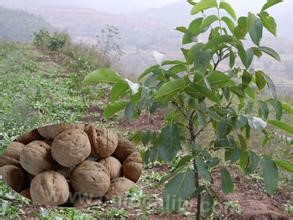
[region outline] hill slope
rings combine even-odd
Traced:
[[[32,34],[40,29],[44,28],[49,29],[53,29],[52,26],[41,17],[19,10],[8,9],[0,7],[0,39],[3,39],[17,41],[30,41],[32,38]]]

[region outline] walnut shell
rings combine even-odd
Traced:
[[[44,127],[38,128],[38,132],[42,135],[41,136],[49,140],[53,140],[56,136],[64,131],[72,129],[77,129],[84,130],[84,125],[82,124],[68,124],[62,123],[64,124],[49,125]]]
[[[33,141],[37,140],[41,140],[44,138],[39,134],[37,129],[33,129],[35,130],[32,130],[17,138],[16,139],[15,141],[18,142],[22,143],[26,145]]]
[[[96,199],[83,197],[84,198],[80,197],[82,198],[78,198],[74,203],[73,206],[77,208],[85,208],[95,206],[101,205],[102,203],[102,202],[100,199]]]
[[[21,152],[23,149],[25,145],[23,143],[17,142],[12,142],[7,148],[5,154],[6,155],[10,156],[18,160],[20,159],[20,156]]]
[[[46,143],[42,141],[34,141],[25,146],[25,147],[22,151],[20,157],[20,163],[23,168],[29,173],[33,175],[36,175],[44,171],[49,170],[51,169],[53,165],[53,161],[50,152],[50,146]]]
[[[111,156],[109,157],[108,157],[99,161],[99,163],[100,163],[106,167],[109,173],[110,177],[110,179],[114,179],[120,176],[121,174],[122,169],[122,165],[121,165],[120,161],[115,158]]]
[[[17,192],[18,192],[22,189],[25,182],[25,176],[24,171],[20,168],[13,165],[6,165],[0,168],[0,175],[1,175],[3,180],[14,190]]]
[[[118,138],[118,145],[115,151],[112,156],[113,156],[118,159],[122,164],[128,156],[132,153],[134,152],[138,152],[136,146],[131,142],[127,139],[119,135]]]
[[[137,182],[141,175],[143,168],[142,159],[139,153],[140,152],[135,152],[131,154],[130,154],[124,162],[123,165],[123,175],[129,179],[135,182]]]
[[[108,190],[110,185],[110,177],[108,173],[108,170],[101,164],[97,162],[89,161],[88,160],[83,162],[75,168],[71,175],[70,179],[71,185],[75,192],[91,198],[96,197],[100,197],[104,195]]]
[[[12,165],[19,166],[20,164],[19,160],[16,159],[12,157],[5,155],[1,156],[0,157],[0,167],[7,165]]]
[[[30,189],[31,188],[27,188],[27,189],[22,190],[19,194],[24,197],[30,200],[31,200]]]
[[[124,177],[118,177],[120,178],[113,179],[111,182],[110,188],[109,189],[105,196],[106,200],[110,200],[117,197],[121,196],[124,193],[128,192],[130,189],[130,188],[134,186],[135,184],[134,182]]]
[[[103,128],[97,128],[93,125],[90,125],[85,128],[85,130],[90,140],[92,149],[92,154],[94,154],[100,157],[101,158],[105,158],[111,156],[115,150],[118,144],[118,137],[117,133],[114,132],[109,129]]]
[[[32,180],[30,190],[31,197],[34,204],[43,205],[47,205],[56,206],[64,204],[68,199],[69,197],[69,186],[64,176],[54,171],[47,171],[39,174]]]
[[[6,165],[14,165],[19,166],[20,162],[19,163],[20,154],[23,149],[25,145],[19,142],[12,142],[7,148],[3,156],[0,156],[0,167]]]
[[[78,164],[83,161],[90,155],[91,151],[91,146],[88,137],[85,132],[79,129],[70,129],[72,130],[68,130],[64,131],[57,136],[54,140],[52,144],[51,151],[52,157],[61,165],[65,167],[72,167]]]

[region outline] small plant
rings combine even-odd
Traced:
[[[141,142],[149,148],[144,154],[145,163],[152,161],[164,161],[169,163],[179,154],[181,158],[172,172],[163,177],[160,182],[166,184],[163,192],[164,208],[170,211],[180,210],[184,201],[196,198],[197,202],[196,219],[210,215],[213,211],[214,202],[216,197],[211,187],[213,182],[211,171],[221,163],[221,185],[222,191],[226,194],[233,192],[234,184],[227,165],[237,163],[246,174],[255,172],[260,168],[267,192],[273,195],[276,191],[278,182],[278,166],[292,172],[293,164],[284,160],[275,160],[269,155],[258,155],[248,141],[252,132],[262,132],[264,137],[263,142],[257,145],[265,145],[272,136],[267,128],[267,123],[292,133],[292,126],[281,123],[282,112],[287,110],[278,99],[274,84],[268,75],[261,70],[253,70],[251,67],[253,60],[267,54],[280,62],[280,57],[276,51],[261,44],[262,37],[264,28],[276,36],[276,23],[267,10],[281,1],[277,0],[268,0],[262,8],[260,12],[256,14],[249,12],[247,16],[238,17],[230,4],[224,1],[210,0],[193,1],[187,0],[192,6],[192,15],[197,16],[188,27],[178,27],[177,30],[183,33],[182,42],[184,46],[181,50],[185,60],[164,60],[164,56],[157,52],[153,53],[159,64],[149,67],[139,78],[139,84],[120,77],[114,70],[102,69],[92,72],[85,78],[85,82],[92,83],[104,83],[113,84],[111,92],[111,104],[105,108],[104,115],[109,118],[119,111],[124,110],[125,118],[132,119],[147,111],[152,114],[158,112],[163,113],[165,122],[160,132],[141,132]],[[206,135],[207,131],[213,133],[207,144],[201,144],[198,139],[200,135]],[[260,95],[266,86],[269,90],[272,97],[263,101]],[[276,119],[272,121],[269,117],[270,108],[274,109]],[[244,40],[248,40],[248,35],[252,41],[249,48],[245,48]],[[224,152],[225,158],[219,157],[219,152]],[[257,114],[253,108],[258,108]],[[202,42],[196,41],[200,37]]]
[[[293,207],[292,203],[288,202],[288,203],[284,205],[286,212],[291,216],[293,216]]]
[[[241,215],[242,211],[241,207],[238,201],[233,200],[231,201],[224,202],[224,206],[226,210],[227,209],[234,214]]]
[[[33,40],[33,44],[38,47],[47,49],[50,51],[57,51],[63,48],[66,44],[70,42],[70,38],[68,34],[64,33],[55,32],[52,34],[46,30],[41,30],[38,32],[34,33]]]
[[[40,30],[39,32],[35,32],[33,35],[33,44],[38,47],[48,47],[48,43],[51,37],[49,31],[45,30]]]

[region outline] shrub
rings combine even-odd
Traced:
[[[33,43],[35,46],[48,49],[50,51],[57,51],[63,48],[68,43],[70,43],[70,37],[68,34],[60,32],[49,33],[47,30],[40,30],[39,32],[35,32],[33,35]]]

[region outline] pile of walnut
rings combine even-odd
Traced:
[[[100,204],[103,201],[109,200],[120,196],[131,188],[138,180],[142,172],[143,167],[141,157],[135,146],[131,142],[109,129],[103,128],[98,128],[93,125],[73,124],[61,124],[57,125],[52,125],[36,129],[18,138],[9,145],[4,155],[0,157],[0,174],[5,182],[14,190],[24,196],[32,200],[34,204],[56,206],[66,206],[83,207]]]

